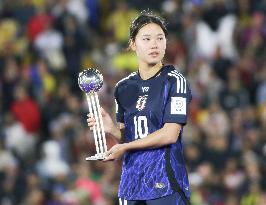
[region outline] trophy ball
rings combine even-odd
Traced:
[[[95,92],[99,91],[103,84],[103,77],[102,75],[97,69],[93,68],[88,68],[90,69],[83,70],[83,71],[79,73],[78,82],[79,86],[81,90],[87,93]]]

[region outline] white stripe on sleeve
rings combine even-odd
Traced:
[[[176,85],[177,83],[177,93],[186,93],[186,82],[185,78],[180,74],[176,73],[171,72],[173,73],[168,73],[168,75],[176,78],[177,82]]]
[[[186,80],[182,74],[177,71],[173,71],[173,73],[174,73],[179,76],[179,77],[183,79],[183,84],[184,86],[183,93],[187,93],[187,86],[186,88],[187,84],[186,86]]]

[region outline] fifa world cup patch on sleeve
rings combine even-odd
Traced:
[[[171,97],[171,114],[177,114],[186,115],[186,98],[182,97]]]

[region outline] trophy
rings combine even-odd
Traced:
[[[86,157],[86,160],[103,160],[105,157],[105,152],[107,151],[107,147],[104,129],[103,125],[102,116],[100,112],[100,106],[97,91],[99,91],[103,84],[103,77],[102,75],[97,69],[93,68],[89,68],[79,73],[78,82],[80,89],[86,93],[86,97],[89,109],[91,116],[95,118],[96,122],[96,123],[93,127],[93,133],[96,149],[96,153],[95,155],[90,157]]]

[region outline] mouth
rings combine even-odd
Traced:
[[[160,53],[155,51],[150,53],[149,52],[149,56],[153,57],[157,57],[159,54]]]

